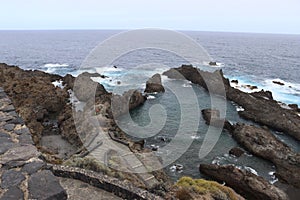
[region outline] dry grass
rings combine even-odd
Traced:
[[[180,190],[179,189],[180,196],[184,196],[183,197],[178,199],[183,200],[187,199],[184,197],[187,197],[186,192],[187,191],[194,192],[194,193],[202,195],[209,194],[215,198],[220,199],[225,199],[236,200],[238,199],[234,191],[230,188],[222,185],[214,181],[210,181],[202,179],[193,179],[189,177],[183,177],[176,183],[176,187],[177,186],[186,190],[186,191],[184,191]]]

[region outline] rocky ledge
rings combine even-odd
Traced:
[[[289,147],[278,139],[267,129],[262,128],[251,125],[247,125],[239,123],[234,126],[233,137],[244,147],[249,151],[254,154],[265,159],[270,161],[274,163],[276,167],[276,176],[282,181],[292,185],[295,187],[300,188],[300,154],[295,152]]]
[[[248,199],[252,199],[254,200],[258,199],[271,200],[287,200],[288,198],[286,194],[283,191],[269,183],[261,177],[255,175],[250,172],[242,170],[230,165],[224,166],[214,165],[200,164],[200,171],[204,174],[206,174],[218,181],[223,182],[230,187],[231,187],[240,194]]]
[[[67,194],[51,171],[47,169],[46,164],[43,160],[40,159],[40,153],[34,145],[30,132],[20,116],[16,112],[14,107],[2,88],[0,88],[0,181],[0,199],[6,200],[27,199],[67,199]]]
[[[157,93],[161,92],[165,92],[165,88],[163,87],[160,74],[156,74],[152,76],[146,83],[146,88],[144,92],[147,93],[152,93],[157,92]]]
[[[174,79],[183,78],[201,86],[208,90],[211,93],[221,95],[225,97],[229,100],[233,101],[243,108],[243,111],[238,112],[241,117],[251,120],[260,124],[265,125],[271,128],[288,134],[298,140],[300,140],[300,118],[296,110],[286,108],[282,106],[276,101],[272,98],[272,93],[268,91],[264,91],[248,93],[241,91],[230,86],[229,80],[224,77],[222,70],[218,70],[212,73],[200,70],[190,65],[183,65],[178,68],[171,69],[163,73],[165,75],[169,77]]]

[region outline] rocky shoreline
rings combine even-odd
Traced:
[[[243,108],[243,111],[239,111],[238,114],[245,119],[253,121],[263,125],[267,126],[272,129],[283,132],[293,137],[299,141],[300,139],[300,118],[298,115],[299,113],[294,109],[288,109],[280,105],[277,101],[273,99],[271,92],[267,91],[263,91],[250,93],[246,93],[235,88],[230,86],[230,81],[224,77],[222,70],[218,70],[212,73],[200,70],[190,65],[182,65],[181,67],[172,69],[163,73],[163,74],[171,78],[179,79],[177,78],[183,78],[195,84],[199,85],[207,90],[211,93],[220,95],[227,99],[236,103]]]
[[[240,123],[232,124],[225,119],[220,118],[220,111],[213,109],[208,109],[202,110],[202,114],[207,124],[218,127],[222,127],[228,131],[238,143],[248,151],[275,164],[276,170],[275,176],[283,183],[295,188],[293,189],[295,194],[300,194],[298,189],[300,184],[300,164],[299,153],[294,152],[293,150],[274,136],[269,129],[284,132],[299,141],[300,137],[300,120],[298,107],[292,105],[288,108],[281,106],[280,102],[274,100],[271,92],[265,91],[246,93],[236,89],[230,86],[229,80],[225,78],[221,70],[218,70],[213,73],[202,71],[189,65],[183,65],[183,66],[164,72],[164,75],[174,79],[185,79],[204,88],[211,93],[220,95],[229,100],[234,102],[243,108],[238,114],[243,118],[260,124],[262,127]],[[231,165],[222,166],[201,164],[199,168],[201,172],[218,181],[224,182],[241,194],[250,199],[289,199],[285,192],[267,182],[263,178],[246,171],[237,168]],[[237,148],[230,151],[238,156],[242,155],[244,150]],[[223,94],[220,88],[224,90]]]
[[[205,193],[197,192],[184,184],[174,187],[163,170],[136,174],[135,171],[146,171],[149,166],[160,166],[160,162],[150,149],[144,148],[144,141],[133,141],[127,138],[126,134],[118,126],[116,120],[125,113],[142,105],[146,100],[146,96],[137,90],[131,90],[121,95],[117,95],[107,92],[101,84],[92,81],[91,77],[105,77],[99,74],[84,73],[75,78],[70,75],[63,76],[49,74],[39,71],[26,71],[14,66],[0,64],[0,91],[1,104],[0,115],[1,119],[0,174],[2,178],[0,192],[0,198],[8,197],[15,194],[25,199],[32,198],[39,199],[42,193],[34,191],[35,185],[44,180],[49,180],[50,187],[56,188],[54,193],[51,189],[46,195],[56,198],[56,194],[61,199],[67,199],[67,193],[53,174],[70,178],[76,177],[84,182],[99,181],[98,187],[109,187],[103,189],[115,193],[122,198],[124,194],[133,195],[135,199],[177,199],[173,195],[185,195],[192,199],[242,199],[246,197],[250,199],[289,199],[284,191],[269,183],[262,178],[231,166],[205,165],[200,165],[200,171],[218,181],[225,181],[227,185],[244,197],[240,196],[230,189],[224,189],[220,184],[208,182],[204,180],[187,180],[200,185],[201,191],[205,187]],[[220,95],[242,106],[244,110],[238,112],[241,117],[263,125],[262,127],[238,123],[232,124],[224,118],[220,118],[219,110],[207,109],[202,111],[203,117],[210,126],[224,127],[245,150],[272,162],[276,167],[276,176],[284,183],[299,188],[300,182],[300,156],[272,134],[268,128],[281,131],[300,141],[300,120],[298,107],[292,106],[287,109],[274,100],[271,92],[265,91],[246,93],[238,90],[230,86],[229,80],[224,77],[222,71],[218,70],[212,73],[199,70],[191,66],[185,65],[168,71],[163,74],[174,79],[186,79],[201,86],[212,93]],[[165,92],[159,73],[147,80],[145,93]],[[234,149],[233,154],[239,155],[243,154],[243,149]],[[74,112],[74,105],[84,103],[81,109]],[[78,167],[93,171],[92,176],[86,176],[91,172],[81,171]],[[94,159],[93,154],[104,160],[102,163]],[[108,180],[109,186],[103,186],[104,178]],[[217,188],[221,190],[219,196],[213,191]],[[95,126],[95,122],[101,124],[101,130]],[[148,158],[133,155],[142,155],[147,154]],[[114,168],[122,168],[121,173]],[[125,186],[127,182],[131,184],[129,188]],[[65,148],[59,148],[62,143]],[[50,169],[46,163],[51,163]],[[20,152],[16,155],[12,152]],[[118,150],[111,147],[118,147]]]

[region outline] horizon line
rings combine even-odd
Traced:
[[[68,28],[64,29],[60,28],[34,29],[36,28],[30,29],[0,29],[0,31],[126,31],[142,29],[150,29],[147,27],[146,28],[142,28],[122,29],[114,29],[106,28],[102,29],[98,28],[82,28],[84,29],[78,28]],[[296,33],[278,32],[269,32],[241,31],[236,31],[216,30],[181,30],[165,28],[152,28],[155,29],[159,29],[172,30],[182,32],[202,32],[221,33],[233,33],[252,34],[265,34],[284,35],[300,35],[300,33]]]

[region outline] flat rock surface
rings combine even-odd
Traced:
[[[67,195],[63,187],[61,187],[59,183],[57,178],[49,171],[47,170],[43,170],[45,171],[38,172],[34,174],[30,177],[28,182],[29,196],[30,199],[37,199],[41,200],[52,199],[61,199],[59,200],[67,199]]]
[[[89,199],[91,200],[95,199],[108,200],[120,200],[122,199],[110,193],[98,188],[92,186],[86,183],[82,182],[78,180],[65,178],[59,178],[60,183],[65,190],[67,191],[68,197],[69,200],[84,200]]]
[[[40,154],[37,150],[35,146],[31,145],[23,145],[25,146],[20,146],[9,149],[4,155],[0,156],[1,160],[0,161],[1,164],[4,164],[10,161],[26,161],[30,159],[31,158],[36,157]]]
[[[0,199],[1,200],[22,200],[24,199],[24,195],[22,191],[22,190],[17,187],[11,187],[10,189],[6,191]]]
[[[25,176],[19,171],[12,170],[8,170],[3,173],[1,179],[1,188],[5,189],[9,188],[13,186],[18,186],[24,179],[25,181]]]

